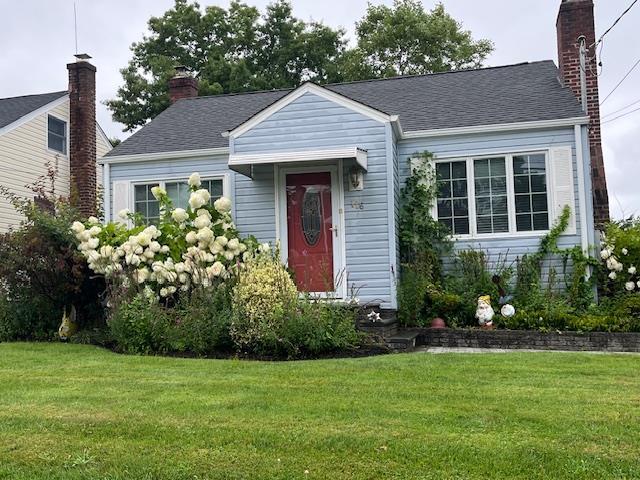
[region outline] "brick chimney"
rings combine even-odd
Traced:
[[[175,69],[176,72],[173,78],[169,79],[169,91],[170,99],[172,104],[178,100],[184,98],[196,97],[198,94],[198,87],[197,80],[189,74],[186,67],[182,66],[177,66]]]
[[[70,117],[69,133],[70,139],[69,152],[72,202],[77,205],[81,213],[86,216],[95,215],[96,211],[96,107],[95,77],[96,67],[87,61],[92,57],[86,54],[77,54],[76,62],[67,64],[69,77]]]
[[[594,7],[592,0],[562,0],[559,11],[556,24],[559,68],[562,80],[566,86],[570,87],[577,99],[581,102],[580,65],[580,37],[584,35],[587,49],[586,78],[587,112],[590,118],[588,139],[591,161],[591,172],[593,192],[594,218],[597,227],[609,220],[609,205],[601,142],[601,136],[599,102],[596,53],[593,46],[595,42]]]

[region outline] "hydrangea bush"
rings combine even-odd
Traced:
[[[218,198],[212,205],[209,192],[202,188],[199,173],[192,173],[188,182],[191,191],[187,209],[174,208],[165,190],[160,187],[154,187],[151,192],[160,204],[160,217],[157,225],[145,225],[140,216],[123,209],[118,215],[124,222],[112,222],[102,225],[97,218],[91,216],[85,224],[76,220],[70,228],[79,242],[78,248],[87,260],[89,267],[93,272],[103,275],[110,281],[126,285],[137,284],[149,298],[169,298],[179,291],[187,292],[199,286],[207,287],[227,278],[242,265],[243,257],[253,240],[241,240],[231,217],[231,201],[225,197]]]
[[[602,238],[600,255],[607,278],[607,286],[612,293],[627,292],[640,292],[640,219],[631,219],[620,222],[612,222],[606,228]]]

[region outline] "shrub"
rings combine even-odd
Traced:
[[[605,228],[605,232],[603,236],[600,255],[602,263],[602,283],[605,287],[604,292],[609,295],[616,295],[620,293],[632,293],[640,290],[640,218],[632,218],[622,221],[609,223]]]
[[[30,339],[41,340],[53,338],[57,331],[65,308],[76,307],[78,324],[82,327],[104,325],[100,295],[104,290],[104,282],[99,278],[92,276],[83,258],[76,249],[73,237],[69,231],[69,224],[79,213],[63,199],[54,199],[51,203],[51,210],[43,209],[36,202],[10,197],[17,209],[25,215],[25,219],[17,229],[0,236],[0,295],[3,299],[0,309],[0,337],[6,340],[21,339],[26,340]]]
[[[166,309],[162,308],[153,298],[149,298],[141,294],[136,294],[133,298],[127,301],[122,301],[115,309],[108,322],[110,330],[119,350],[128,353],[165,353],[171,349],[170,341],[171,337],[171,318]]]
[[[230,290],[226,285],[222,284],[217,288],[197,291],[190,297],[181,298],[178,304],[172,313],[175,319],[172,323],[171,340],[172,349],[179,352],[189,352],[199,355],[210,355],[217,352],[228,351],[234,347],[229,331],[231,323],[232,312]]]
[[[249,260],[240,274],[236,285],[233,290],[233,318],[230,331],[234,343],[239,350],[260,353],[270,353],[279,350],[278,330],[280,331],[288,313],[294,310],[297,300],[297,289],[287,270],[277,259],[277,254],[265,254]]]
[[[356,311],[353,307],[341,304],[326,302],[320,299],[313,299],[307,296],[298,301],[294,310],[288,313],[278,333],[280,344],[279,350],[291,358],[296,357],[315,356],[319,354],[344,350],[356,347],[360,342],[361,336],[355,328],[356,316]]]
[[[122,219],[135,223],[132,228],[115,221],[102,226],[97,218],[91,218],[86,222],[75,221],[71,228],[78,242],[78,248],[85,257],[89,268],[98,274],[103,275],[111,285],[137,285],[141,289],[151,290],[158,298],[167,299],[166,303],[174,302],[178,291],[189,292],[202,287],[206,288],[233,276],[242,261],[242,253],[255,243],[252,238],[242,242],[230,215],[231,201],[223,196],[210,205],[210,192],[199,188],[201,184],[199,174],[193,173],[189,179],[191,191],[188,209],[173,208],[171,200],[162,188],[154,187],[151,191],[160,204],[160,218],[157,225],[144,226],[140,217],[126,210],[119,213]]]

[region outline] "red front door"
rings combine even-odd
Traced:
[[[294,274],[295,281],[299,291],[314,292],[326,292],[334,290],[333,254],[333,231],[331,189],[331,175],[328,171],[317,173],[286,174],[287,214],[288,248],[288,263]]]

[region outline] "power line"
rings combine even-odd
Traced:
[[[639,107],[635,109],[607,120],[600,123],[602,123],[603,124],[608,123],[623,117],[628,115],[637,111],[640,111],[640,107]]]
[[[639,58],[630,69],[623,77],[618,83],[600,103],[601,107],[604,103],[616,90],[632,72],[640,62]]]
[[[637,100],[619,109],[603,115],[602,118],[608,117],[612,115],[627,109],[627,108],[632,106],[638,103],[640,103],[640,99]]]
[[[589,46],[589,48],[596,46],[602,42],[604,37],[609,33],[622,18],[626,13],[628,13],[631,8],[636,4],[638,0],[634,0],[613,23],[600,37],[596,42]]]

